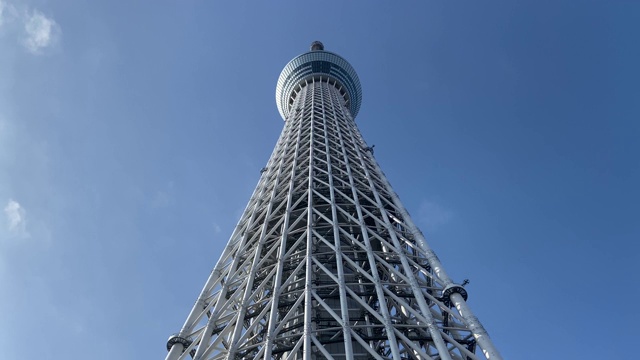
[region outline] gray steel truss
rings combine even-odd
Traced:
[[[257,186],[221,257],[212,272],[180,332],[169,339],[167,360],[198,359],[274,359],[291,360],[332,359],[441,359],[446,360],[479,359],[502,359],[483,327],[466,304],[467,292],[462,286],[453,283],[400,202],[363,139],[352,116],[340,82],[327,74],[312,74],[299,83],[292,97],[284,128]]]

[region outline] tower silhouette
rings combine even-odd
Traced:
[[[324,50],[323,43],[313,42],[310,51],[296,57],[287,64],[278,79],[276,94],[278,110],[285,121],[284,128],[254,192],[230,239],[179,333],[169,337],[167,360],[190,359],[283,359],[296,360],[327,359],[344,360],[389,359],[502,359],[485,330],[466,304],[467,292],[463,286],[453,282],[413,222],[373,157],[373,147],[365,143],[354,121],[361,103],[361,89],[358,77],[351,65],[339,55]]]

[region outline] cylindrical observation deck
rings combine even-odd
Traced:
[[[292,105],[298,93],[307,81],[317,76],[321,76],[331,82],[335,82],[336,86],[345,100],[345,104],[354,118],[357,114],[361,105],[362,93],[360,82],[355,70],[345,59],[338,55],[324,50],[323,43],[316,41],[311,44],[311,50],[292,59],[283,69],[278,79],[276,91],[276,102],[280,114],[285,121]]]

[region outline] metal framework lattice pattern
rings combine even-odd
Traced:
[[[409,217],[363,140],[340,91],[341,84],[329,76],[315,75],[305,80],[296,96],[275,149],[247,206],[226,247],[180,333],[170,338],[168,359],[336,359],[500,359],[485,331],[466,305],[466,290],[449,279],[439,261]]]

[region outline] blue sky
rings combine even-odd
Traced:
[[[634,357],[637,340],[640,246],[640,85],[640,3],[630,1],[440,2],[343,2],[49,1],[0,0],[0,210],[0,348],[5,359],[164,359],[166,338],[181,326],[249,198],[283,125],[274,102],[275,82],[284,65],[316,39],[346,58],[358,72],[363,88],[363,102],[357,121],[389,180],[455,280],[469,279],[469,303],[507,359],[609,359]]]

